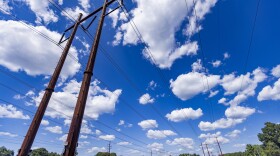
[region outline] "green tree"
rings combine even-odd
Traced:
[[[49,153],[45,148],[40,148],[33,150],[30,154],[30,156],[61,156],[58,154],[53,152]]]
[[[181,154],[178,156],[200,156],[197,154],[193,154],[183,153],[185,154]]]
[[[268,156],[275,156],[278,155],[276,156],[280,155],[280,151],[279,147],[274,144],[275,143],[269,142],[268,142],[264,148],[264,150],[267,155]]]
[[[117,154],[115,153],[110,153],[110,155],[109,154],[108,152],[99,152],[95,155],[97,156],[117,156]]]
[[[280,124],[275,124],[270,122],[266,122],[264,128],[262,128],[262,133],[259,133],[258,136],[259,140],[263,143],[264,146],[268,146],[267,145],[273,143],[279,148],[280,148]]]
[[[246,154],[243,152],[233,152],[235,153],[231,153],[223,154],[223,156],[244,156]]]
[[[3,146],[1,147],[0,148],[0,156],[14,156],[14,151],[10,150]]]
[[[261,145],[255,145],[247,144],[245,154],[247,156],[267,156]]]

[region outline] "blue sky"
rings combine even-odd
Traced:
[[[106,17],[96,61],[79,142],[78,155],[93,155],[98,151],[107,151],[108,141],[112,142],[112,151],[122,155],[149,155],[151,149],[155,155],[177,155],[184,152],[202,154],[200,143],[207,143],[213,155],[217,155],[218,149],[215,138],[219,140],[223,153],[245,150],[245,144],[259,144],[257,136],[266,121],[279,123],[278,113],[280,96],[280,73],[278,40],[280,23],[276,19],[280,18],[279,1],[239,0],[194,0],[179,0],[175,2],[171,0],[154,1],[150,0],[123,1],[128,11],[127,15],[120,9]],[[103,1],[79,0],[77,2],[58,0],[52,2],[65,10],[64,14],[49,1],[45,0],[40,3],[34,0],[16,1],[0,0],[1,7],[0,32],[1,41],[0,50],[0,145],[18,151],[48,82],[62,51],[58,46],[39,35],[35,31],[45,35],[57,43],[64,30],[74,23],[70,18],[76,18],[80,12],[85,15],[102,5]],[[69,128],[84,70],[93,39],[79,28],[58,82],[32,148],[44,147],[51,151],[61,153]],[[142,37],[141,40],[131,25],[133,20]],[[93,35],[97,25],[97,19],[88,31]],[[109,9],[114,9],[119,4],[113,3]],[[86,21],[83,25],[87,25],[91,21]]]

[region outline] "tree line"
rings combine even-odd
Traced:
[[[239,152],[224,154],[224,156],[280,156],[280,124],[270,123],[272,122],[266,122],[265,125],[265,127],[261,129],[263,133],[259,133],[258,136],[259,141],[263,143],[261,145],[257,145],[247,144],[246,146],[246,150],[243,152]]]
[[[246,145],[246,149],[244,152],[240,152],[230,153],[224,154],[224,156],[280,156],[280,124],[270,123],[272,122],[265,122],[265,127],[261,129],[262,132],[258,134],[258,140],[263,143],[260,145],[256,145],[248,144]],[[53,152],[49,152],[44,148],[39,148],[34,150],[33,149],[29,156],[60,156],[60,154]],[[10,150],[3,146],[4,147],[0,147],[0,156],[14,156],[14,151]],[[106,152],[99,152],[95,155],[98,156],[117,156],[117,154],[115,153],[110,153],[110,155]],[[178,156],[200,156],[197,154],[190,154],[184,153],[186,154],[181,154]]]

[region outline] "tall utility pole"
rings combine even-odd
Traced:
[[[108,146],[108,150],[109,156],[110,156],[111,149],[112,145],[111,147],[111,142],[110,140]]]
[[[64,148],[63,156],[74,156],[75,154],[76,149],[80,131],[81,126],[83,118],[87,98],[91,80],[91,78],[93,74],[93,70],[97,53],[97,51],[99,43],[103,25],[105,16],[106,15],[107,1],[109,0],[104,0],[104,2],[100,19],[93,43],[89,58],[87,64],[86,69],[84,72],[83,80],[82,83],[78,98],[77,100],[75,109],[71,123],[69,131],[65,145],[65,150]]]
[[[208,145],[206,144],[205,143],[208,154],[208,156],[211,156],[208,149]]]
[[[204,148],[202,143],[201,142],[201,146],[203,153],[204,156],[205,156]]]
[[[36,113],[28,130],[20,149],[19,148],[18,156],[27,156],[29,153],[33,143],[38,130],[45,112],[52,94],[54,90],[56,83],[58,79],[63,66],[67,56],[76,32],[79,25],[79,22],[82,16],[82,14],[80,14],[73,28],[74,28],[70,37],[64,49],[57,65],[49,83],[46,89],[43,97],[40,103]]]
[[[151,156],[153,155],[152,149],[151,151]]]
[[[218,140],[216,136],[216,140],[220,151],[221,156],[223,156],[223,154]]]

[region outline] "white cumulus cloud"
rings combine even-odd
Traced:
[[[170,87],[175,95],[182,100],[187,100],[203,92],[205,92],[208,90],[208,86],[209,84],[209,89],[211,89],[220,83],[220,76],[218,75],[206,75],[203,73],[193,72],[189,72],[191,73],[183,74],[179,75],[176,79],[177,80],[170,80]]]
[[[1,132],[0,130],[0,136],[6,136],[13,137],[17,137],[18,135],[17,134],[13,134],[9,132]]]
[[[49,8],[50,3],[49,2],[48,0],[36,1],[38,0],[25,0],[24,2],[26,3],[35,14],[37,18],[36,21],[38,23],[45,22],[47,24],[51,22],[56,22],[58,21],[58,17],[55,14],[53,10]]]
[[[182,43],[178,44],[176,43],[175,34],[183,22],[188,19],[188,14],[190,14],[191,10],[186,8],[186,1],[179,1],[175,3],[171,0],[152,1],[146,0],[135,0],[136,8],[132,9],[129,14],[132,15],[132,19],[141,33],[142,38],[143,38],[150,50],[150,51],[143,50],[143,55],[150,61],[154,60],[157,66],[161,68],[170,68],[175,60],[182,58],[184,56],[196,55],[198,48],[197,42],[193,42],[186,39],[186,41]],[[119,27],[117,31],[122,33],[123,43],[124,45],[129,44],[135,45],[141,42],[135,33],[129,22],[123,22]],[[198,11],[199,16],[199,20],[203,19],[204,15],[209,12],[210,8],[203,4],[210,4],[210,0],[206,0],[196,4]],[[193,2],[190,0],[187,1],[189,7],[193,7]],[[150,57],[150,53],[152,54],[153,58]],[[200,13],[202,9],[204,13]],[[146,17],[153,17],[152,19]]]
[[[142,95],[139,99],[139,103],[144,105],[150,103],[154,103],[155,99],[151,97],[148,93],[146,93]]]
[[[146,129],[157,128],[158,126],[158,124],[156,120],[148,119],[150,120],[144,120],[138,123],[138,124],[142,129]]]
[[[53,127],[46,127],[45,130],[47,130],[53,133],[60,134],[62,134],[62,128],[59,126],[55,126]]]
[[[202,110],[199,108],[196,110],[191,109],[193,108],[185,108],[183,109],[177,110],[173,110],[172,112],[167,114],[166,116],[168,119],[169,120],[175,122],[179,122],[184,120],[193,119],[193,120],[198,118],[202,116],[203,114]]]
[[[175,139],[171,141],[169,140],[168,140],[165,142],[169,145],[177,145],[185,147],[189,149],[193,149],[194,147],[194,143],[193,139],[189,138],[175,138]]]
[[[0,104],[0,118],[6,118],[21,119],[29,119],[31,118],[27,115],[24,115],[22,111],[16,109],[14,106],[10,105]]]
[[[90,84],[90,86],[85,112],[85,116],[86,118],[97,119],[101,114],[108,113],[113,113],[115,109],[115,106],[122,91],[121,89],[117,89],[114,91],[110,91],[106,89],[103,89],[98,86],[99,82],[96,80]],[[77,82],[76,80],[72,80],[67,83],[65,83],[61,91],[54,92],[51,99],[47,109],[46,114],[47,116],[51,116],[53,118],[68,118],[73,116],[73,108],[74,108],[76,104],[77,98],[81,84],[81,82]],[[43,95],[43,91],[42,90],[36,98],[35,96],[36,105],[38,105],[38,100],[39,102]]]
[[[100,136],[99,137],[99,138],[107,141],[113,141],[115,139],[115,135],[102,135]]]
[[[148,138],[155,139],[162,139],[167,137],[168,136],[172,136],[177,135],[176,133],[170,130],[148,130],[148,132],[146,134]]]
[[[257,99],[259,100],[257,101],[272,100],[280,100],[280,78],[272,85],[274,86],[269,85],[265,86],[259,93]]]
[[[35,33],[29,29],[19,22],[10,20],[6,21],[0,20],[0,38],[5,38],[5,41],[0,42],[0,65],[4,66],[10,70],[15,72],[20,71],[25,71],[29,75],[35,76],[38,75],[51,75],[57,62],[61,55],[61,49],[41,36]],[[65,79],[66,78],[73,76],[77,73],[81,65],[77,62],[71,58],[67,57],[63,68],[61,74],[61,78]],[[60,37],[60,34],[54,31],[49,30],[43,26],[36,26],[28,25],[31,27],[58,41]],[[75,57],[77,58],[77,51],[73,46],[69,52]]]
[[[246,118],[254,113],[255,113],[256,110],[253,108],[238,106],[232,106],[228,108],[227,108],[225,112],[226,117],[229,118],[242,119]]]
[[[278,65],[272,69],[271,72],[272,75],[278,78],[280,77],[280,65]]]

